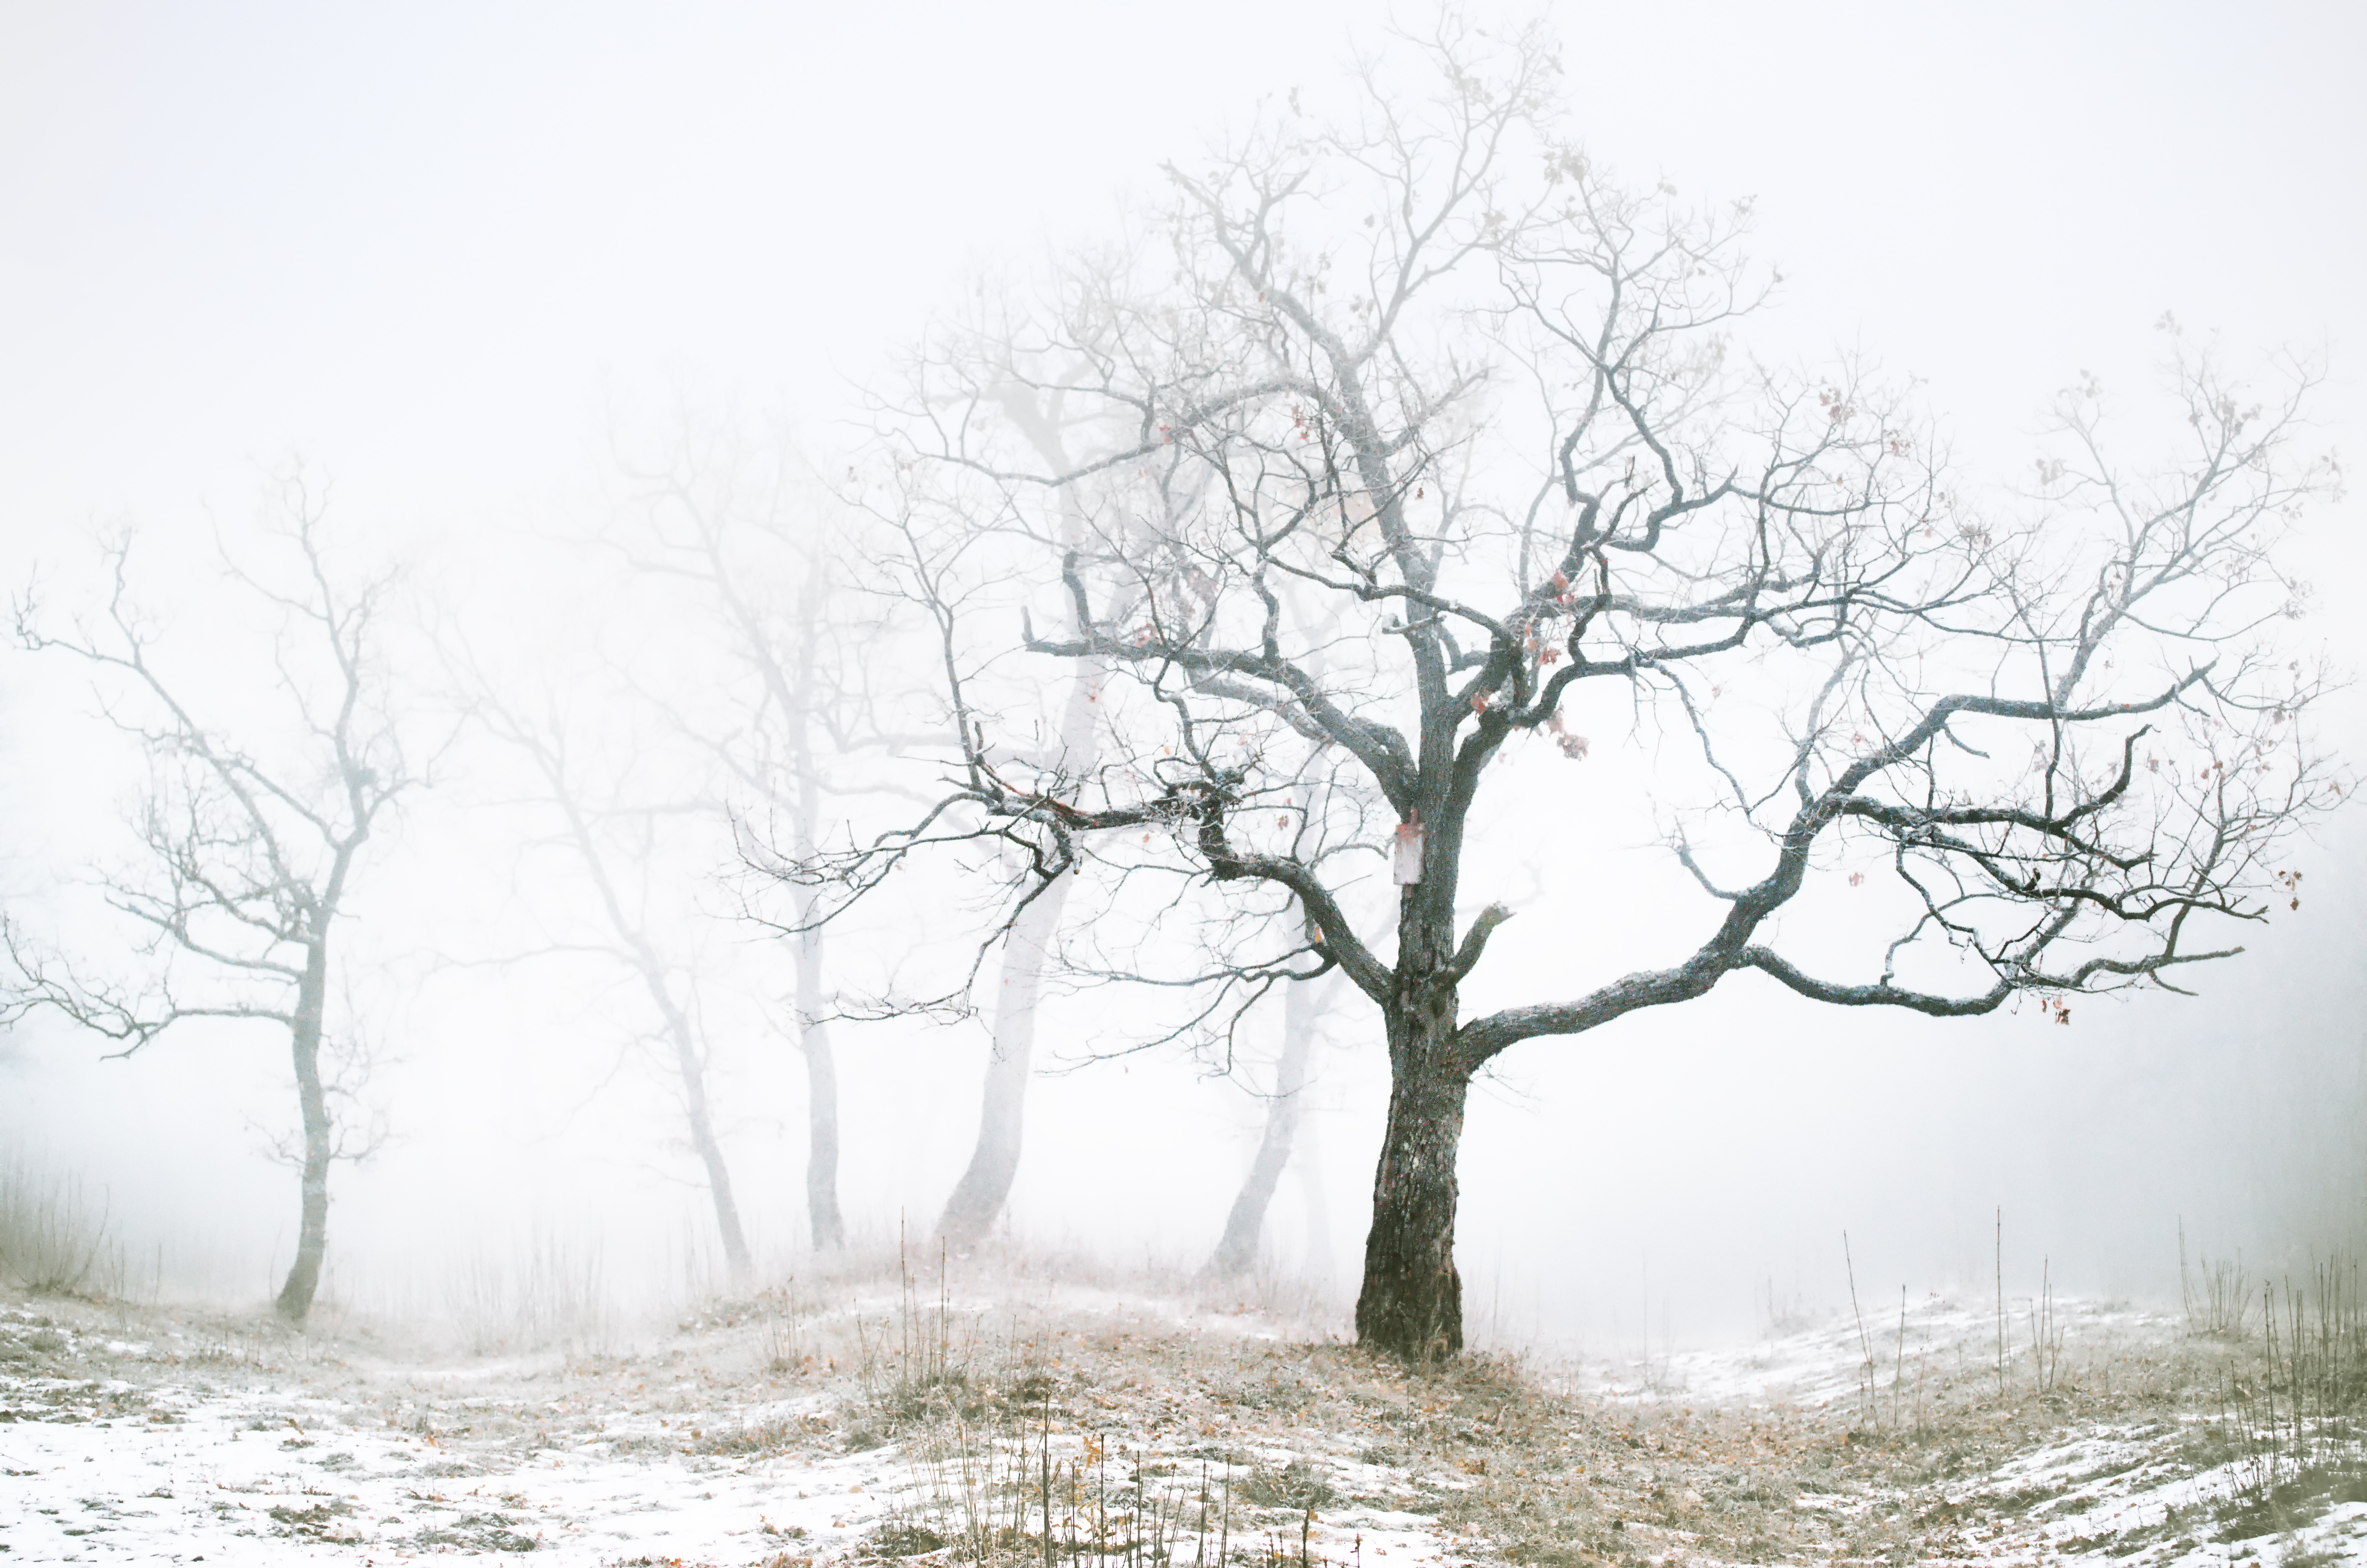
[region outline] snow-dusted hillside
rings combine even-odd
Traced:
[[[2367,1468],[2343,1424],[2307,1417],[2270,1442],[2259,1345],[2186,1337],[2180,1322],[2123,1307],[2066,1302],[2039,1322],[2009,1321],[2002,1373],[1994,1312],[1931,1298],[1881,1328],[1847,1320],[1737,1346],[1618,1364],[1524,1365],[1486,1357],[1417,1374],[1366,1358],[1306,1322],[1170,1291],[1066,1288],[1004,1277],[900,1288],[892,1275],[799,1296],[777,1292],[715,1306],[626,1343],[477,1358],[348,1325],[295,1337],[250,1318],[49,1297],[0,1307],[0,1551],[15,1562],[377,1562],[452,1552],[561,1564],[807,1564],[901,1558],[1135,1568],[1300,1562],[1395,1568],[1505,1562],[1563,1568],[1593,1562],[2367,1562]]]

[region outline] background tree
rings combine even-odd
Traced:
[[[1337,995],[1337,975],[1322,981],[1291,986],[1285,991],[1281,1049],[1277,1056],[1260,1142],[1228,1214],[1227,1222],[1205,1271],[1214,1279],[1235,1279],[1254,1269],[1259,1257],[1266,1215],[1297,1142],[1320,1021]]]
[[[17,606],[17,635],[27,649],[75,658],[102,676],[108,717],[146,751],[153,777],[134,821],[139,854],[98,881],[108,902],[143,931],[136,945],[145,973],[126,976],[120,962],[76,963],[41,948],[12,926],[6,939],[17,977],[9,1010],[48,1008],[117,1043],[127,1056],[191,1019],[258,1021],[287,1031],[300,1125],[290,1156],[301,1174],[296,1255],[275,1303],[280,1318],[300,1326],[312,1308],[325,1256],[331,1164],[367,1153],[367,1140],[338,1114],[337,1037],[328,1025],[333,937],[346,912],[363,852],[395,800],[417,784],[378,642],[389,577],[346,581],[330,569],[323,536],[323,500],[298,478],[281,484],[272,537],[275,569],[227,562],[230,582],[277,624],[262,669],[243,671],[208,705],[197,700],[201,662],[186,649],[164,660],[154,624],[137,607],[130,578],[130,540],[119,536],[104,547],[109,586],[103,609],[60,631],[28,597]]]
[[[462,701],[477,725],[526,765],[531,784],[510,804],[527,806],[549,820],[534,845],[560,850],[589,886],[592,919],[584,925],[561,915],[547,944],[501,959],[595,957],[620,965],[646,998],[656,1027],[646,1038],[656,1045],[679,1101],[684,1132],[703,1175],[727,1268],[736,1283],[753,1277],[753,1265],[713,1106],[714,1049],[697,910],[685,908],[701,881],[702,857],[728,840],[711,780],[665,764],[681,762],[612,723],[586,740],[555,697],[533,718],[524,716],[481,670],[464,669]],[[549,899],[541,902],[580,910],[581,898]],[[626,705],[603,703],[611,715]]]
[[[1172,200],[1140,246],[1072,265],[1039,299],[1003,306],[930,355],[902,437],[945,476],[911,570],[945,625],[943,674],[963,746],[930,813],[807,874],[843,902],[925,847],[1002,841],[1021,902],[1088,870],[1105,892],[1094,938],[1147,982],[1236,997],[1339,969],[1378,1008],[1392,1077],[1355,1321],[1362,1342],[1410,1358],[1460,1348],[1456,1156],[1471,1077],[1523,1040],[1582,1034],[1752,973],[1818,1003],[1971,1017],[2027,996],[2062,1020],[2078,994],[2173,982],[2180,967],[2240,951],[2215,929],[2287,900],[2278,847],[2333,791],[2299,723],[2322,682],[2274,641],[2296,598],[2272,547],[2331,471],[2293,455],[2307,369],[2258,401],[2201,355],[2176,359],[2182,447],[2147,470],[2108,456],[2095,388],[2066,398],[2033,492],[1976,508],[1906,401],[1855,366],[1795,376],[1750,363],[1728,336],[1766,288],[1738,245],[1741,217],[1616,184],[1562,131],[1553,49],[1536,29],[1493,39],[1449,17],[1410,56],[1369,62],[1336,124],[1279,107],[1234,145],[1167,174]],[[1467,1019],[1461,997],[1509,909],[1464,914],[1459,895],[1475,832],[1519,855],[1582,857],[1637,818],[1655,823],[1699,891],[1694,907],[1651,914],[1673,947],[1663,966],[1592,976],[1585,951],[1558,951],[1490,987],[1532,997]],[[1101,765],[1088,773],[1034,764],[1002,732],[1027,719],[1017,654],[1107,661]],[[1489,781],[1629,741],[1656,743],[1651,799],[1535,807],[1502,821],[1484,814]],[[1006,411],[1014,385],[1062,398],[1076,460],[1049,466]],[[1362,941],[1357,911],[1393,897],[1393,945]],[[1366,820],[1368,791],[1396,820]]]
[[[993,995],[989,1059],[981,1088],[980,1125],[972,1154],[945,1206],[938,1233],[957,1247],[969,1247],[983,1239],[1004,1212],[1023,1150],[1026,1091],[1034,1070],[1034,1040],[1048,974],[1056,967],[1059,933],[1074,878],[1057,870],[1014,916],[1003,939],[998,983]],[[1051,775],[1088,776],[1097,765],[1100,741],[1099,705],[1106,662],[1088,653],[1073,661],[1051,747],[1037,747],[1029,765]],[[1070,465],[1060,391],[1012,381],[1000,388],[1002,412],[1041,463],[1064,472]],[[1063,500],[1059,522],[1064,546],[1077,548],[1087,537],[1086,521],[1074,496]],[[817,910],[810,894],[802,918],[812,930]]]
[[[1205,1272],[1216,1279],[1236,1278],[1256,1268],[1267,1213],[1281,1179],[1300,1143],[1311,1069],[1324,1023],[1342,1000],[1342,974],[1335,968],[1318,981],[1285,987],[1281,1041],[1261,1140]],[[1328,1224],[1314,1224],[1323,1212],[1319,1176],[1309,1165],[1301,1166],[1308,1198],[1310,1254],[1328,1262]],[[1319,646],[1342,630],[1336,622],[1313,635],[1318,649],[1308,656],[1308,673],[1319,682],[1329,673]],[[1305,597],[1285,584],[1281,591],[1305,622]],[[1353,789],[1354,778],[1333,774],[1325,780],[1328,790]],[[1369,797],[1356,802],[1359,813],[1370,813]],[[1365,927],[1367,942],[1377,928]]]
[[[798,447],[786,438],[754,441],[729,423],[682,419],[667,462],[620,464],[629,515],[603,536],[663,597],[663,609],[647,619],[683,631],[707,689],[694,694],[636,686],[681,739],[723,772],[732,817],[798,861],[813,858],[851,804],[883,788],[869,764],[914,739],[883,724],[880,690],[893,668],[880,654],[886,628],[855,579],[850,516],[805,472]],[[838,1192],[841,1112],[830,1021],[836,1009],[824,923],[815,919],[811,890],[798,889],[786,919],[765,920],[786,932],[793,959],[789,998],[808,1088],[807,1210],[814,1247],[827,1251],[843,1247],[846,1234]]]

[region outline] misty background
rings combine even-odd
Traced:
[[[278,476],[325,480],[339,540],[407,569],[396,658],[434,687],[454,637],[536,689],[614,715],[600,652],[690,646],[582,542],[630,524],[635,462],[663,460],[685,425],[792,440],[820,466],[861,445],[865,392],[963,291],[1112,231],[1128,194],[1272,97],[1334,76],[1353,36],[1377,40],[1384,7],[1317,2],[1287,7],[876,6],[170,7],[0,4],[0,569],[60,605],[88,600],[103,532],[131,526],[144,593],[202,677],[234,671],[244,636],[212,578],[217,539],[242,550]],[[2008,1290],[2174,1293],[2181,1223],[2192,1246],[2268,1265],[2358,1239],[2367,1213],[2367,826],[2340,811],[2300,857],[2305,896],[2180,997],[2078,1002],[2068,1029],[2031,1011],[1956,1023],[1816,1007],[1743,982],[1580,1039],[1526,1043],[1473,1096],[1458,1247],[1475,1337],[1607,1349],[1748,1332],[1770,1313],[1844,1301],[1843,1231],[1864,1291],[1986,1289],[2000,1207]],[[1594,152],[1635,178],[1756,205],[1754,251],[1785,280],[1751,341],[1769,355],[1857,350],[1922,381],[1964,466],[2010,485],[2052,392],[2091,370],[2143,415],[2165,311],[2230,349],[2328,350],[2316,420],[2337,447],[2360,445],[2367,112],[2354,90],[2367,18],[2336,5],[1992,6],[1966,16],[1852,3],[1786,12],[1740,4],[1556,7],[1576,118]],[[552,1239],[599,1252],[611,1284],[653,1299],[717,1283],[710,1213],[626,981],[518,952],[554,938],[582,891],[537,869],[514,766],[461,735],[383,840],[344,952],[380,1062],[366,1096],[390,1141],[335,1177],[328,1295],[362,1310],[435,1310],[454,1271]],[[260,1300],[293,1247],[292,1180],[264,1151],[288,1117],[286,1049],[266,1028],[207,1024],[117,1062],[51,1018],[0,1039],[0,1159],[74,1177],[165,1286]],[[1093,992],[1048,1002],[1009,1235],[1019,1244],[1195,1266],[1214,1243],[1265,1115],[1251,1088],[1174,1054],[1084,1065],[1110,998]],[[11,910],[74,921],[79,870],[111,854],[142,774],[75,667],[12,651],[0,660],[0,863]],[[839,1028],[844,1208],[858,1242],[927,1231],[970,1151],[986,1030],[902,1021]],[[769,1275],[804,1266],[804,1072],[766,993],[767,938],[713,939],[719,1122],[752,1244]],[[1352,1292],[1387,1080],[1367,1014],[1331,1015],[1304,1134],[1266,1231],[1272,1267]],[[1535,886],[1481,980],[1649,938],[1667,852],[1639,840],[1569,866],[1501,867]],[[2361,669],[2359,502],[2344,499],[2307,523],[2313,637]],[[727,908],[712,846],[683,845],[678,921]],[[2367,732],[2355,689],[2323,721],[2354,767]]]

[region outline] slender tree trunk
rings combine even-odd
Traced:
[[[844,1228],[838,1198],[839,1111],[834,1057],[826,1025],[821,1021],[824,934],[815,919],[815,899],[801,898],[794,957],[799,1047],[806,1062],[809,1096],[809,1147],[807,1195],[812,1247],[832,1252],[844,1247]],[[792,762],[797,773],[796,853],[810,860],[818,850],[821,784],[812,748],[810,711],[782,681],[776,699],[790,705]],[[820,604],[807,604],[801,667],[810,679],[817,662],[816,645],[821,618]]]
[[[546,763],[553,800],[564,815],[572,839],[628,960],[639,973],[674,1051],[693,1148],[705,1168],[727,1264],[735,1283],[744,1282],[753,1269],[725,1159],[715,1134],[704,1081],[704,1062],[693,1021],[671,989],[667,966],[646,934],[629,919],[585,816],[558,768]]]
[[[1042,976],[1054,944],[1072,877],[1065,874],[1041,890],[1015,919],[1005,944],[994,1014],[991,1053],[983,1088],[980,1132],[971,1160],[948,1200],[938,1227],[940,1235],[955,1246],[968,1247],[982,1239],[1000,1216],[1014,1179],[1021,1152],[1025,1095],[1032,1070],[1032,1050]],[[1061,768],[1070,780],[1089,778],[1097,761],[1099,739],[1098,706],[1105,669],[1099,660],[1080,659],[1057,739]]]
[[[1047,953],[1056,935],[1071,880],[1066,875],[1046,887],[1018,917],[1006,941],[994,1016],[991,1055],[983,1089],[980,1131],[972,1156],[948,1201],[938,1226],[940,1235],[956,1247],[969,1247],[983,1239],[1001,1213],[1014,1181],[1021,1152],[1026,1092],[1032,1070],[1032,1050],[1041,981]]]
[[[971,1159],[949,1198],[938,1227],[941,1237],[957,1246],[972,1246],[984,1237],[1002,1213],[1015,1175],[1021,1152],[1026,1088],[1032,1072],[1032,1045],[1043,971],[1053,946],[1071,880],[1066,874],[1044,888],[1017,918],[1006,941],[995,1009],[990,1061],[983,1087],[980,1132]],[[1106,668],[1099,659],[1078,660],[1057,741],[1060,767],[1070,780],[1082,781],[1092,775],[1099,753],[1098,705]],[[1056,410],[1047,411],[1027,399],[1015,399],[1005,406],[1046,460],[1060,468],[1068,465],[1059,423]],[[1082,504],[1072,490],[1063,491],[1064,537],[1072,547],[1085,533]]]
[[[796,946],[796,992],[799,1021],[799,1047],[806,1062],[809,1094],[809,1148],[807,1194],[812,1244],[817,1250],[838,1250],[845,1242],[837,1190],[839,1151],[838,1099],[834,1060],[826,1025],[821,1019],[821,934],[817,929],[800,932]]]
[[[1228,1217],[1227,1224],[1205,1272],[1215,1278],[1233,1278],[1251,1270],[1258,1259],[1265,1215],[1294,1149],[1303,1106],[1301,1095],[1312,1054],[1316,1023],[1323,1010],[1316,983],[1291,984],[1285,996],[1282,1048],[1262,1141]]]
[[[1308,1119],[1298,1127],[1294,1144],[1294,1173],[1299,1185],[1306,1237],[1307,1272],[1316,1283],[1328,1285],[1336,1270],[1331,1216],[1319,1145],[1319,1122]]]
[[[299,1235],[295,1258],[276,1302],[276,1312],[282,1320],[300,1328],[306,1323],[316,1295],[325,1255],[329,1170],[333,1154],[333,1132],[320,1066],[326,987],[327,950],[325,936],[310,943],[291,1028],[291,1055],[299,1093],[302,1130],[301,1190]]]
[[[685,1090],[686,1116],[694,1148],[705,1167],[727,1265],[735,1283],[744,1282],[753,1270],[737,1208],[727,1166],[715,1132],[704,1084],[703,1065],[691,1037],[688,1021],[667,998],[669,1028],[675,1046],[678,1068]]]

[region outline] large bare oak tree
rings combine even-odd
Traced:
[[[948,846],[1012,877],[1004,931],[1064,883],[1090,876],[1101,900],[1062,954],[1071,975],[1199,989],[1212,1028],[1272,985],[1341,970],[1376,1008],[1393,1077],[1355,1320],[1363,1342],[1410,1358],[1460,1348],[1456,1156],[1471,1078],[1521,1042],[1582,1034],[1749,976],[1818,1003],[1968,1018],[2026,998],[2062,1020],[2074,995],[2154,985],[2239,949],[2226,932],[2287,898],[2279,846],[2335,792],[2301,725],[2322,679],[2276,640],[2296,598],[2273,547],[2331,472],[2295,455],[2307,367],[2259,400],[2172,340],[2179,414],[2159,463],[2124,465],[2107,444],[2097,389],[2067,394],[2031,483],[1976,502],[1908,400],[1854,366],[1791,374],[1752,362],[1735,337],[1768,286],[1738,244],[1745,214],[1618,183],[1562,130],[1554,48],[1538,29],[1492,38],[1449,17],[1431,35],[1365,64],[1336,118],[1277,106],[1231,145],[1166,171],[1168,201],[1131,243],[1074,261],[1036,295],[992,301],[933,339],[890,424],[923,490],[906,510],[906,589],[932,609],[945,692],[962,743],[928,812],[798,874],[843,906],[920,852]],[[1524,791],[1514,820],[1487,805],[1506,770],[1584,769],[1625,743],[1659,747],[1642,814],[1698,887],[1693,907],[1633,912],[1672,944],[1665,964],[1616,976],[1573,949],[1490,984],[1534,998],[1466,1017],[1461,997],[1510,910],[1463,908],[1467,850],[1481,838],[1583,855],[1603,835]],[[1091,661],[1108,671],[1091,768],[1037,745],[1056,673]],[[1362,915],[1392,900],[1394,942],[1364,941]],[[1032,422],[1057,420],[1059,460]]]

